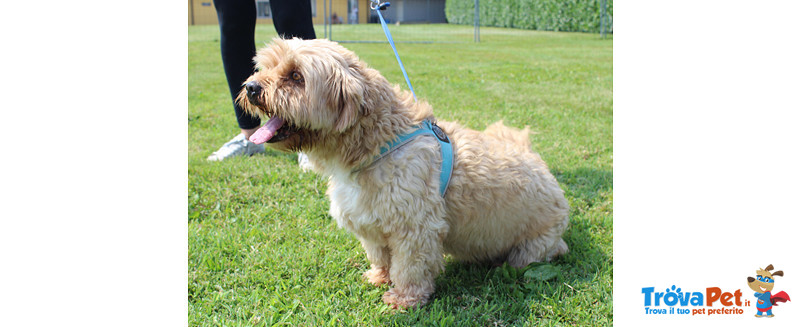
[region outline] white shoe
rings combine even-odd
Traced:
[[[251,156],[254,154],[265,152],[264,144],[255,144],[246,139],[244,135],[240,133],[235,137],[225,144],[218,150],[210,155],[206,160],[213,161],[219,161],[236,156]]]
[[[298,163],[300,167],[303,172],[307,172],[312,169],[312,166],[307,155],[301,152],[298,152]]]

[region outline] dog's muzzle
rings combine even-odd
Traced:
[[[263,90],[260,84],[256,81],[251,81],[247,83],[246,82],[245,87],[246,91],[249,102],[250,102],[255,105],[258,105],[258,100],[259,96]]]

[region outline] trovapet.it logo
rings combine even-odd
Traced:
[[[644,310],[646,315],[687,315],[691,316],[702,315],[708,316],[731,315],[743,315],[746,309],[750,310],[755,305],[755,317],[774,317],[772,310],[779,303],[790,301],[789,295],[783,291],[772,294],[775,284],[775,276],[783,276],[783,271],[773,271],[774,267],[770,264],[766,268],[756,270],[757,277],[747,277],[747,284],[749,288],[756,292],[754,302],[749,295],[745,295],[741,289],[730,289],[726,290],[719,287],[708,287],[703,290],[684,290],[675,285],[665,288],[663,292],[653,287],[643,287],[641,291],[644,301]]]
[[[726,292],[718,287],[710,287],[705,289],[704,292],[696,291],[684,291],[680,288],[673,285],[662,292],[656,291],[654,287],[646,287],[641,289],[644,296],[644,301],[645,313],[649,315],[658,314],[664,315],[669,314],[687,315],[744,314],[743,306],[750,306],[749,300],[742,300],[742,291],[738,289],[732,292]],[[721,303],[724,308],[711,308],[717,302]]]

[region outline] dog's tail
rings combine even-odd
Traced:
[[[527,126],[522,130],[508,127],[504,125],[502,121],[498,121],[487,127],[483,134],[494,137],[505,142],[511,141],[518,150],[525,152],[531,152],[531,145],[529,137],[531,127]]]

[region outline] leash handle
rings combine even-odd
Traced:
[[[417,99],[409,78],[402,62],[397,51],[395,44],[384,19],[380,11],[391,5],[388,2],[382,3],[378,0],[372,0],[372,3],[370,4],[370,8],[376,11],[380,20],[382,27],[387,38],[391,46],[399,65],[405,79],[410,90],[411,91],[415,101],[417,101]]]

